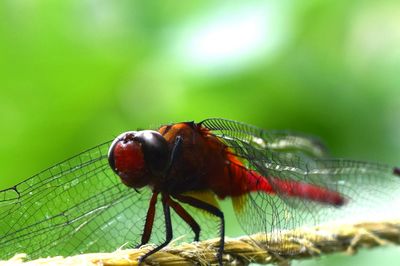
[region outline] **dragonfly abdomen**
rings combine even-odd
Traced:
[[[315,185],[304,182],[284,180],[274,177],[265,177],[253,170],[247,169],[238,159],[231,155],[229,166],[228,164],[230,183],[230,194],[227,196],[240,196],[250,192],[262,191],[268,194],[278,194],[289,197],[295,197],[330,205],[336,206],[338,207],[344,205],[347,201],[345,197],[338,192]]]
[[[345,197],[338,192],[331,190],[315,185],[310,184],[303,182],[291,181],[283,180],[272,177],[270,179],[273,187],[282,194],[289,197],[296,197],[325,204],[332,205],[338,207],[343,206],[347,201]]]

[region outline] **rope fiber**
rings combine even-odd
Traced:
[[[396,221],[374,222],[368,222],[344,225],[334,225],[305,228],[284,232],[275,241],[273,235],[258,234],[236,238],[226,238],[223,259],[223,263],[227,265],[246,265],[250,263],[287,265],[293,260],[305,259],[338,252],[345,252],[353,255],[360,247],[369,247],[369,248],[391,244],[400,245],[400,220]],[[137,249],[118,250],[111,253],[101,253],[83,254],[64,258],[60,256],[51,258],[46,258],[25,262],[25,254],[18,254],[8,261],[0,261],[0,266],[13,265],[100,265],[109,266],[138,265],[137,259],[144,254],[153,249],[155,245],[147,245]],[[204,265],[217,264],[217,254],[219,238],[199,242],[185,243],[178,245],[171,244],[162,250],[148,257],[143,265]]]

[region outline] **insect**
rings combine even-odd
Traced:
[[[380,164],[328,158],[323,144],[314,137],[280,131],[267,131],[243,123],[217,118],[204,120],[198,123],[186,122],[162,126],[156,130],[129,131],[122,134],[114,140],[99,145],[54,166],[10,188],[0,191],[0,248],[1,258],[8,258],[18,252],[25,252],[32,258],[50,255],[69,255],[81,252],[113,251],[125,243],[138,246],[151,242],[158,243],[157,247],[140,258],[140,262],[166,246],[174,237],[184,233],[193,233],[195,242],[208,233],[218,234],[220,238],[217,261],[222,265],[225,233],[225,219],[223,211],[219,208],[218,201],[227,198],[231,199],[239,222],[246,233],[272,232],[279,237],[281,231],[305,224],[314,225],[347,213],[353,213],[354,209],[368,209],[394,197],[400,183],[400,169]],[[216,227],[203,224],[210,218],[214,219]]]

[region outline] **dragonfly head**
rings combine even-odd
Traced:
[[[168,143],[161,134],[155,131],[147,130],[141,131],[129,131],[121,134],[113,141],[109,149],[108,157],[109,165],[113,170],[121,179],[124,184],[130,187],[137,188],[143,187],[152,183],[152,178],[156,177],[163,173],[167,166],[169,154]]]

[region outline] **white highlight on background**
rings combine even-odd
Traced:
[[[206,70],[213,69],[218,69],[224,71],[244,66],[246,62],[252,62],[260,57],[267,58],[267,55],[272,55],[277,48],[281,46],[287,32],[288,23],[282,19],[289,16],[283,14],[283,6],[277,3],[261,4],[253,4],[254,5],[238,6],[234,8],[223,8],[211,13],[206,14],[177,32],[178,37],[173,39],[177,42],[173,44],[173,49],[174,59],[179,61],[185,65],[196,69],[201,68]]]

